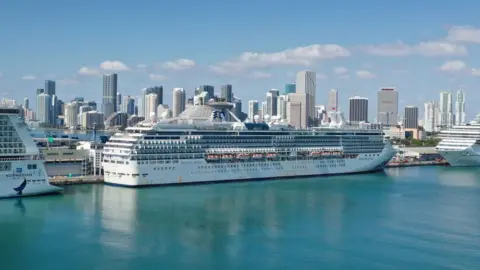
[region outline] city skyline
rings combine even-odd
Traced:
[[[216,7],[217,13],[229,14],[230,20],[224,21],[222,16],[210,19],[210,23],[187,20],[178,23],[183,32],[162,27],[157,34],[163,41],[161,51],[148,42],[137,42],[150,37],[147,30],[154,30],[157,24],[149,23],[150,17],[134,13],[124,22],[116,22],[119,29],[104,37],[98,35],[113,25],[101,16],[109,6],[98,2],[95,13],[87,15],[87,1],[82,4],[73,4],[68,9],[63,5],[30,3],[19,8],[7,3],[1,4],[0,23],[4,25],[13,18],[23,18],[21,23],[0,31],[11,40],[0,53],[0,95],[21,102],[25,96],[34,101],[34,91],[43,85],[44,80],[52,79],[57,82],[56,91],[59,98],[67,101],[78,95],[101,103],[102,73],[119,73],[118,92],[125,96],[139,96],[140,89],[161,84],[165,90],[165,102],[171,105],[173,88],[184,88],[189,97],[200,84],[214,85],[218,94],[220,85],[230,84],[245,105],[249,100],[262,100],[266,91],[273,88],[283,90],[287,83],[295,82],[295,74],[301,70],[311,70],[317,72],[317,88],[315,104],[328,104],[328,92],[332,88],[338,89],[340,95],[338,107],[344,111],[348,111],[348,98],[356,95],[375,100],[378,89],[391,86],[399,91],[399,111],[408,104],[423,108],[423,104],[442,91],[456,92],[460,87],[469,93],[465,108],[475,108],[474,104],[480,102],[480,96],[475,91],[480,85],[479,69],[480,25],[471,25],[475,18],[472,6],[447,6],[439,2],[435,7],[437,14],[423,14],[420,19],[412,18],[412,13],[431,6],[406,0],[401,6],[375,1],[377,8],[355,13],[348,11],[342,14],[328,14],[342,5],[309,2],[310,8],[301,12],[290,9],[282,2],[276,15],[259,16],[268,9],[266,4],[256,4],[255,11],[238,6],[239,14],[225,12],[232,9],[234,4],[214,6],[219,2],[210,1],[183,11],[187,13]],[[28,16],[45,9],[62,14],[62,24],[47,20],[33,23],[34,16]],[[149,3],[136,6],[137,10],[148,13],[158,8],[174,10],[164,18],[175,15],[180,4],[167,4]],[[216,41],[198,45],[199,35],[195,31]],[[90,23],[99,25],[96,29],[81,26],[87,16]],[[375,102],[370,102],[369,116],[375,115],[377,110]],[[236,35],[226,39],[220,37],[228,35],[226,29],[237,30]],[[282,23],[272,19],[283,15],[292,19]],[[248,24],[234,18],[249,16],[253,18]],[[129,8],[119,2],[118,9],[123,15]],[[467,122],[478,112],[467,109]],[[141,33],[134,30],[140,22],[146,31]],[[386,10],[396,9],[394,14],[377,12],[382,8]],[[68,40],[61,34],[76,33]],[[313,17],[314,12],[314,17],[329,21],[328,26]],[[180,36],[177,32],[182,32],[181,42],[172,42]],[[244,38],[249,35],[262,35],[254,39]],[[360,3],[349,3],[353,10]],[[127,23],[131,24],[130,28],[120,30]],[[383,18],[385,22],[380,26],[376,23]],[[374,27],[380,32],[365,30]],[[409,23],[403,23],[408,13]],[[272,30],[280,27],[281,33]],[[221,20],[223,25],[214,25]],[[114,46],[108,42],[113,38]]]

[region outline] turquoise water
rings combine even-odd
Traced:
[[[391,169],[384,173],[248,183],[133,189],[96,185],[73,186],[66,188],[64,195],[17,199],[0,200],[0,269],[185,269],[459,269],[480,269],[480,170],[439,167]]]

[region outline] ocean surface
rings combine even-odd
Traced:
[[[480,169],[462,169],[443,167],[390,168],[383,173],[258,182],[132,189],[99,185],[69,186],[62,195],[0,200],[0,270],[23,269],[115,269],[333,269],[480,269]]]

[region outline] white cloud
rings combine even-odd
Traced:
[[[464,70],[467,66],[465,63],[465,62],[459,60],[455,60],[453,61],[448,61],[439,67],[440,70],[447,72],[454,72]]]
[[[94,68],[90,68],[85,66],[81,68],[80,69],[78,72],[80,75],[91,76],[96,76],[101,74],[100,70]]]
[[[270,78],[271,76],[271,74],[259,71],[254,71],[253,73],[252,71],[251,77],[254,78]]]
[[[480,76],[480,69],[478,69],[472,68],[471,73],[472,76]]]
[[[24,75],[26,76],[22,76],[21,79],[24,80],[34,80],[37,78],[35,76],[31,75]]]
[[[161,65],[163,67],[162,68],[176,71],[180,71],[184,70],[189,69],[195,66],[195,61],[188,59],[176,59],[178,60],[170,61],[166,62]]]
[[[340,75],[348,73],[348,69],[344,67],[338,67],[334,69],[334,73]]]
[[[356,71],[357,78],[358,77],[362,79],[371,79],[376,77],[376,74],[372,73],[371,71],[365,70],[360,70]]]
[[[380,56],[403,56],[412,55],[435,56],[462,55],[469,54],[465,46],[456,44],[450,42],[444,41],[436,41],[422,42],[416,45],[409,45],[399,41],[395,43],[375,45],[363,46],[360,47],[363,51],[369,54]]]
[[[243,52],[237,59],[220,62],[209,67],[214,72],[220,74],[226,74],[237,73],[248,69],[257,68],[266,68],[275,66],[290,65],[308,66],[320,60],[333,58],[350,56],[350,51],[342,46],[334,44],[316,44],[304,47],[299,47],[271,53]]]
[[[106,71],[128,71],[129,69],[123,62],[119,61],[113,61],[107,60],[100,64],[100,68]]]
[[[447,38],[445,38],[449,41],[455,42],[474,43],[480,43],[480,30],[470,26],[454,26],[449,29]]]
[[[157,81],[163,81],[167,79],[167,77],[163,75],[159,74],[149,74],[149,78],[152,80]]]

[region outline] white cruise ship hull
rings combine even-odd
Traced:
[[[28,196],[46,194],[59,192],[63,189],[50,184],[42,161],[38,160],[20,160],[18,161],[1,161],[0,166],[9,166],[10,170],[2,170],[3,167],[0,168],[0,198],[4,198]]]
[[[377,154],[359,154],[358,157],[349,159],[339,158],[282,161],[246,162],[216,163],[208,163],[203,159],[180,161],[176,163],[159,164],[154,161],[149,161],[149,164],[139,164],[131,161],[129,165],[104,163],[105,174],[104,179],[106,184],[135,187],[136,186],[162,185],[221,182],[232,181],[248,181],[268,179],[291,178],[360,173],[383,170],[396,152],[388,142],[383,151]]]
[[[480,149],[470,147],[465,149],[459,150],[445,150],[437,149],[438,153],[451,165],[449,166],[458,167],[473,167],[480,166]]]

